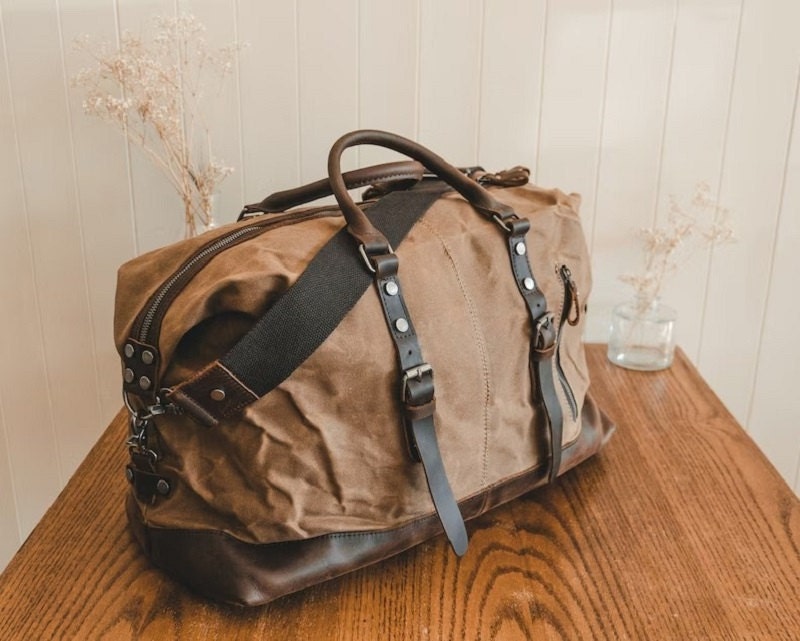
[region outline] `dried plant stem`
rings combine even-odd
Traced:
[[[680,261],[688,259],[689,252],[699,244],[707,247],[731,241],[734,235],[729,220],[729,211],[723,208],[710,198],[710,188],[707,183],[701,182],[696,185],[694,197],[688,207],[680,204],[675,197],[670,197],[670,210],[667,225],[661,227],[655,226],[640,230],[640,235],[643,240],[644,262],[642,271],[620,275],[620,280],[632,286],[636,295],[636,309],[642,316],[660,298],[667,276],[677,269]]]
[[[125,33],[117,50],[111,50],[108,44],[95,44],[85,37],[77,44],[95,60],[96,68],[82,70],[73,80],[73,84],[87,88],[84,111],[119,126],[130,143],[138,146],[178,193],[184,206],[185,234],[189,236],[196,234],[198,223],[205,229],[213,225],[212,208],[213,196],[218,186],[233,169],[218,162],[212,154],[210,131],[200,108],[209,71],[221,79],[232,69],[232,59],[237,45],[214,51],[208,48],[203,37],[205,29],[193,16],[182,15],[172,18],[156,18],[156,34],[148,41]],[[204,134],[201,140],[197,139],[198,129]]]

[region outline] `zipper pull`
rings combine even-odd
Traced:
[[[570,317],[568,316],[567,321],[570,326],[575,326],[580,322],[581,316],[581,312],[578,288],[572,276],[571,270],[565,265],[561,265],[560,270],[561,277],[564,282],[568,292]]]
[[[522,166],[517,166],[495,173],[490,173],[478,171],[473,172],[470,176],[481,184],[488,185],[508,187],[525,185],[529,182],[530,170]]]

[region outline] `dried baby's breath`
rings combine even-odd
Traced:
[[[124,32],[118,48],[86,36],[76,39],[77,46],[93,58],[95,66],[81,70],[73,79],[73,86],[85,88],[84,111],[120,127],[128,140],[141,148],[145,154],[167,178],[183,200],[186,236],[195,235],[199,223],[204,230],[213,227],[212,198],[219,185],[234,170],[213,156],[210,132],[201,108],[203,98],[210,89],[220,90],[225,77],[232,71],[238,44],[212,50],[205,41],[205,27],[194,16],[184,14],[173,17],[156,17],[153,21],[154,33],[148,38]]]
[[[637,307],[642,313],[659,298],[667,276],[677,270],[681,261],[687,261],[691,252],[697,249],[734,241],[729,209],[720,206],[710,195],[710,186],[704,181],[696,185],[694,194],[688,206],[681,204],[676,197],[671,196],[667,224],[639,230],[644,260],[642,271],[620,275],[620,280],[632,286],[636,295]]]

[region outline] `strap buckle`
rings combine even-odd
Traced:
[[[553,312],[546,312],[534,321],[533,328],[533,351],[538,361],[551,356],[555,350],[556,342],[556,337],[555,318]]]
[[[403,372],[401,398],[403,409],[407,448],[412,461],[419,463],[422,459],[415,432],[415,424],[432,416],[435,411],[435,399],[432,379],[433,375],[433,367],[426,362]],[[418,390],[420,398],[414,398],[414,391],[409,386],[410,382],[421,382],[426,374],[431,377],[430,386],[421,386]]]
[[[408,402],[409,382],[411,380],[422,381],[422,377],[427,374],[433,375],[433,369],[431,365],[427,363],[423,363],[420,365],[409,369],[403,372],[401,397],[404,402]]]
[[[506,222],[507,220],[512,221],[518,219],[518,216],[515,214],[508,216],[504,218],[497,214],[493,214],[492,218],[505,232],[510,233],[513,231],[511,226]]]
[[[521,218],[516,214],[511,214],[503,217],[498,214],[493,214],[492,219],[510,236],[515,236],[522,237],[530,230],[530,221],[526,218]]]
[[[376,273],[376,269],[367,253],[364,243],[361,243],[358,248],[360,254],[368,270],[372,273]],[[390,244],[388,244],[388,248],[386,251],[382,251],[380,255],[389,255],[394,254],[394,250]]]

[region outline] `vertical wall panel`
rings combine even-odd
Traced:
[[[698,181],[708,182],[714,195],[718,192],[724,140],[726,134],[740,17],[741,0],[681,0],[679,6],[660,174],[658,184],[658,224],[666,224],[669,211],[669,196],[673,195],[688,208]],[[679,320],[676,330],[678,341],[694,360],[698,354],[710,250],[700,242],[690,241],[689,247],[698,247],[694,252],[688,252],[681,258],[679,269],[668,277],[662,294],[665,301],[677,309]]]
[[[238,32],[240,41],[246,45],[239,55],[239,86],[242,116],[242,165],[239,169],[244,179],[244,200],[248,203],[259,201],[271,192],[296,186],[299,180],[299,123],[296,2],[263,3],[256,0],[238,0]]]
[[[612,3],[593,0],[567,0],[550,3],[548,13],[545,74],[542,99],[541,130],[535,171],[537,184],[548,187],[558,187],[565,191],[580,193],[582,197],[581,218],[587,233],[592,230],[595,208],[597,176],[607,69],[609,38]]]
[[[15,471],[19,490],[32,497],[19,508],[23,532],[27,532],[36,522],[62,481],[84,454],[72,446],[74,437],[81,441],[86,430],[102,422],[98,402],[95,369],[80,216],[77,209],[69,121],[65,100],[57,11],[53,2],[4,0],[3,11],[11,90],[14,109],[34,272],[34,289],[20,292],[26,300],[37,296],[39,320],[32,319],[33,327],[40,326],[42,335],[25,344],[26,330],[8,337],[16,344],[9,348],[23,368],[31,351],[44,348],[47,367],[47,385],[24,389],[34,390],[33,396],[21,395],[21,420],[8,420],[11,451],[21,464]],[[49,403],[53,419],[34,424],[28,405]],[[42,464],[43,442],[51,442],[58,461]],[[13,389],[20,390],[16,371],[11,371]],[[7,405],[10,395],[2,394]],[[33,304],[27,300],[20,308]]]
[[[7,429],[5,423],[2,405],[2,400],[0,397],[0,572],[16,551],[20,543],[20,537],[14,493],[14,481],[10,464],[10,459],[7,442]]]
[[[135,240],[137,253],[141,254],[184,237],[184,213],[182,201],[177,193],[160,170],[159,171],[136,145],[130,144],[130,151],[132,200],[134,208]],[[154,16],[175,16],[175,4],[173,0],[116,0],[118,4],[119,35],[129,32],[135,35],[147,37],[154,33]]]
[[[607,340],[611,308],[629,294],[617,279],[618,275],[631,270],[638,265],[639,253],[632,235],[636,229],[650,225],[653,219],[669,80],[677,3],[658,0],[619,0],[613,7],[601,154],[593,237],[591,241],[596,268],[592,306],[588,316],[587,336],[592,340]]]
[[[418,30],[419,2],[407,2],[399,3],[393,0],[361,0],[359,19],[359,128],[373,128],[386,130],[412,138],[416,135],[417,115]],[[396,160],[397,156],[392,152],[374,147],[365,147],[360,150],[360,163],[364,166],[375,163]],[[391,29],[391,37],[387,38],[387,29]]]
[[[480,85],[482,3],[478,0],[421,0],[419,116],[418,139],[424,144],[431,147],[456,165],[472,164],[477,161],[477,138],[479,93]]]
[[[129,171],[125,141],[121,131],[83,113],[82,103],[85,93],[82,88],[69,88],[67,92],[79,216],[82,231],[91,315],[91,335],[96,362],[102,418],[100,423],[85,423],[82,433],[71,435],[70,442],[76,449],[79,461],[98,436],[104,424],[112,418],[121,404],[119,377],[108,375],[117,372],[119,360],[113,341],[113,306],[117,267],[134,254],[133,228],[131,222]],[[70,80],[82,69],[93,65],[92,57],[78,51],[73,41],[80,36],[90,33],[111,43],[116,42],[116,21],[113,3],[108,0],[62,0],[59,4],[67,87]]]
[[[545,0],[504,0],[500,2],[486,2],[484,8],[481,72],[479,133],[476,160],[490,171],[498,171],[520,163],[535,171],[540,109],[547,13]]]
[[[216,71],[209,71],[202,99],[203,118],[209,130],[213,156],[225,165],[233,168],[234,172],[225,179],[219,187],[214,204],[214,214],[217,225],[235,221],[244,203],[242,181],[240,176],[242,155],[240,132],[239,99],[236,72],[238,55],[234,55],[232,71],[221,79]],[[178,12],[194,15],[206,28],[204,38],[210,51],[231,45],[237,41],[236,0],[179,0]]]
[[[9,239],[0,255],[0,298],[4,312],[0,329],[0,353],[3,357],[0,369],[0,401],[3,405],[0,423],[0,500],[2,528],[0,532],[0,567],[4,566],[9,554],[20,541],[20,512],[25,509],[28,527],[55,492],[59,483],[51,412],[46,394],[46,368],[42,346],[34,275],[21,173],[18,158],[14,115],[7,71],[8,59],[5,38],[6,24],[3,6],[0,2],[0,138],[3,142],[0,148],[0,237]],[[33,422],[30,436],[39,441],[39,458],[30,458],[36,453],[28,449],[18,452],[15,447],[28,420]],[[51,474],[28,478],[24,476],[26,467],[34,467],[40,461],[50,466]],[[33,405],[19,390],[18,385],[41,392],[41,402]],[[18,492],[20,511],[15,504],[11,492]]]
[[[333,142],[343,133],[356,128],[358,123],[358,0],[329,0],[317,2],[310,0],[298,0],[300,127],[301,180],[305,182],[316,180],[327,174],[327,152]],[[343,160],[343,168],[357,166],[356,153],[351,151]]]
[[[800,352],[800,300],[796,293],[797,276],[800,272],[800,256],[796,250],[800,245],[800,109],[798,91],[800,87],[800,68],[798,68],[792,123],[792,136],[784,174],[774,253],[770,267],[770,281],[759,350],[752,406],[747,424],[751,435],[789,483],[796,486],[797,468],[800,451],[800,404],[797,400],[797,375]]]
[[[795,27],[800,21],[800,4],[773,1],[762,3],[745,2],[721,192],[721,199],[732,207],[739,242],[714,252],[699,359],[701,370],[738,419],[744,423],[748,413],[770,274],[770,269],[792,111],[800,46]]]

